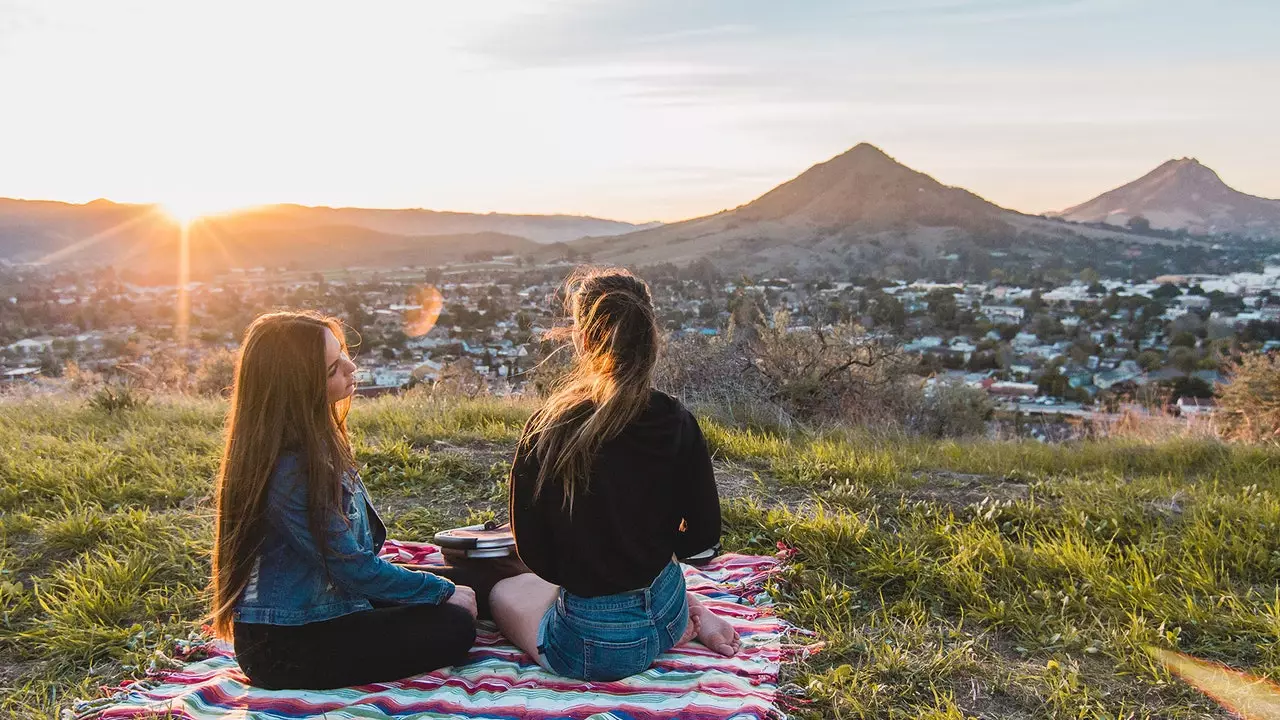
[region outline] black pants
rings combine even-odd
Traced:
[[[266,689],[326,689],[397,680],[463,662],[475,638],[475,624],[465,610],[449,604],[378,606],[373,609],[322,621],[295,626],[242,623],[234,624],[234,646],[239,665],[254,686]],[[488,614],[488,595],[493,585],[510,571],[495,572],[488,567],[433,567],[431,572],[476,590],[482,618]]]

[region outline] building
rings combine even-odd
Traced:
[[[1177,400],[1177,407],[1180,414],[1184,417],[1206,417],[1211,416],[1216,409],[1217,405],[1216,401],[1210,398],[1202,398],[1182,397]]]

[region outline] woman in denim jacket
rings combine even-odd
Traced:
[[[658,347],[658,332],[650,293],[645,283],[624,270],[594,270],[571,277],[567,300],[576,359],[573,369],[529,421],[517,449],[510,476],[510,515],[519,558],[534,572],[499,581],[490,597],[494,618],[505,635],[550,672],[585,680],[614,680],[646,670],[659,654],[695,636],[706,646],[724,655],[736,654],[740,641],[734,629],[688,593],[677,558],[689,557],[717,544],[721,530],[719,501],[709,453],[695,418],[678,401],[651,388]]]
[[[260,316],[249,328],[239,354],[216,497],[217,518],[213,562],[213,630],[221,638],[233,640],[239,665],[254,685],[270,689],[323,689],[399,679],[463,661],[475,637],[476,598],[472,590],[438,575],[399,567],[377,557],[386,533],[356,472],[345,421],[354,387],[355,366],[348,357],[339,321],[307,313],[283,313]]]

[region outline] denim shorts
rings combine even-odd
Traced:
[[[538,649],[548,670],[558,675],[584,680],[611,681],[634,675],[649,668],[658,655],[673,647],[685,631],[689,614],[684,577],[679,564],[671,561],[648,588],[589,598],[579,597],[561,589],[557,599],[543,617],[538,634]]]

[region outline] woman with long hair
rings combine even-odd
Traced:
[[[339,321],[311,313],[279,312],[259,316],[248,329],[238,356],[215,499],[216,523],[212,570],[212,626],[217,636],[233,641],[239,665],[254,685],[270,689],[323,689],[399,679],[463,661],[475,637],[476,596],[470,588],[431,573],[398,567],[377,556],[387,534],[356,471],[346,425],[356,366],[349,357]]]
[[[645,671],[659,654],[694,637],[721,654],[734,655],[740,647],[736,631],[687,592],[677,557],[689,557],[718,543],[721,531],[719,502],[709,452],[695,417],[675,399],[652,388],[652,376],[658,355],[659,335],[648,285],[624,269],[579,270],[566,285],[575,361],[572,369],[530,419],[518,445],[510,476],[510,516],[518,554],[532,572],[499,581],[490,594],[493,617],[504,634],[545,668],[559,675],[590,680],[613,680]]]

